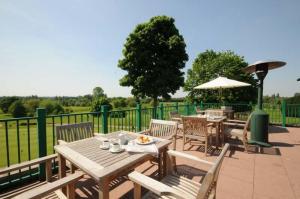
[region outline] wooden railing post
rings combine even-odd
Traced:
[[[108,132],[108,105],[103,105],[101,106],[102,116],[102,133],[107,134]]]
[[[141,121],[142,117],[140,116],[142,115],[141,112],[141,105],[139,102],[136,106],[136,131],[139,132],[142,130],[141,125],[142,122]]]
[[[37,123],[38,139],[38,143],[39,157],[43,157],[47,155],[47,151],[46,132],[46,109],[42,108],[37,108]],[[45,163],[41,163],[39,166],[39,177],[41,180],[45,180],[46,176],[45,169]]]
[[[282,127],[286,127],[286,101],[284,98],[282,101],[281,107],[282,121]]]

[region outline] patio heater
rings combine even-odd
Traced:
[[[256,108],[252,114],[251,121],[251,140],[248,142],[251,144],[257,144],[257,145],[270,147],[271,146],[268,142],[268,132],[269,120],[269,116],[265,111],[264,112],[262,107],[263,101],[263,82],[269,70],[270,70],[284,66],[287,63],[280,61],[258,61],[246,67],[244,70],[247,73],[256,73],[257,77],[259,81],[258,88],[258,103]]]

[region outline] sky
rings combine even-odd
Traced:
[[[122,49],[127,37],[133,30],[137,24],[148,21],[151,17],[159,15],[166,15],[174,18],[176,27],[183,36],[187,45],[186,50],[189,56],[189,60],[184,68],[185,72],[192,67],[192,63],[198,54],[208,49],[219,51],[231,50],[244,57],[249,64],[259,60],[279,60],[287,62],[286,66],[270,71],[264,82],[264,95],[278,93],[282,96],[293,96],[295,92],[300,92],[300,83],[295,80],[300,77],[300,0],[259,0],[245,1],[237,0],[225,1],[209,0],[205,1],[195,0],[167,0],[163,1],[155,0],[109,0],[105,1],[95,0],[50,0],[46,1],[34,0],[0,0],[0,96],[9,96],[13,95],[22,96],[36,95],[41,96],[74,96],[91,94],[94,87],[98,86],[102,87],[109,97],[120,96],[131,96],[129,87],[120,87],[119,80],[126,73],[117,67],[118,60],[122,57]],[[180,90],[175,94],[175,97],[183,97],[187,94]]]

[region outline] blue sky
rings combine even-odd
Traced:
[[[281,96],[291,96],[296,92],[300,92],[300,83],[295,80],[300,77],[300,1],[274,0],[240,1],[242,0],[221,1],[209,0],[205,1],[177,0],[160,1],[156,0],[114,0],[100,1],[70,0],[26,1],[0,0],[0,96],[5,95],[73,96],[89,94],[95,86],[101,86],[109,96],[130,96],[130,88],[119,86],[119,80],[125,73],[117,67],[118,59],[122,58],[122,48],[127,36],[138,23],[142,23],[157,15],[165,15],[173,17],[176,25],[186,42],[189,59],[184,70],[191,68],[193,61],[198,54],[210,48],[217,51],[232,50],[238,54],[244,56],[248,64],[263,59],[273,59],[282,60],[288,63],[285,67],[270,71],[265,81],[264,94],[280,93]],[[185,96],[184,92],[180,91],[175,96]]]

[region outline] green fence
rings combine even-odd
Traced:
[[[120,130],[124,130],[138,132],[148,128],[151,119],[154,118],[167,120],[170,119],[169,112],[173,111],[177,111],[182,115],[188,115],[195,114],[195,108],[199,106],[202,110],[216,108],[220,108],[222,104],[214,103],[201,103],[196,104],[178,103],[162,103],[155,107],[148,108],[138,105],[134,108],[108,111],[107,107],[103,106],[100,112],[94,112],[54,115],[46,116],[38,113],[37,117],[31,117],[4,119],[0,119],[0,167],[6,167],[13,164],[37,158],[45,155],[54,153],[54,145],[56,144],[55,129],[55,125],[68,124],[91,121],[93,124],[95,132],[103,133],[107,133]],[[286,104],[284,100],[281,104],[264,104],[264,110],[269,113],[270,123],[285,126],[287,125],[300,126],[300,104]],[[0,188],[11,185],[14,182],[21,182],[27,179],[31,179],[39,176],[38,168],[28,168],[26,175],[21,176],[19,172],[10,174],[9,176],[0,177]],[[233,103],[224,105],[233,107],[234,113],[234,117],[245,120],[254,108],[254,105],[247,103]],[[53,168],[55,168],[55,162],[53,162]]]

